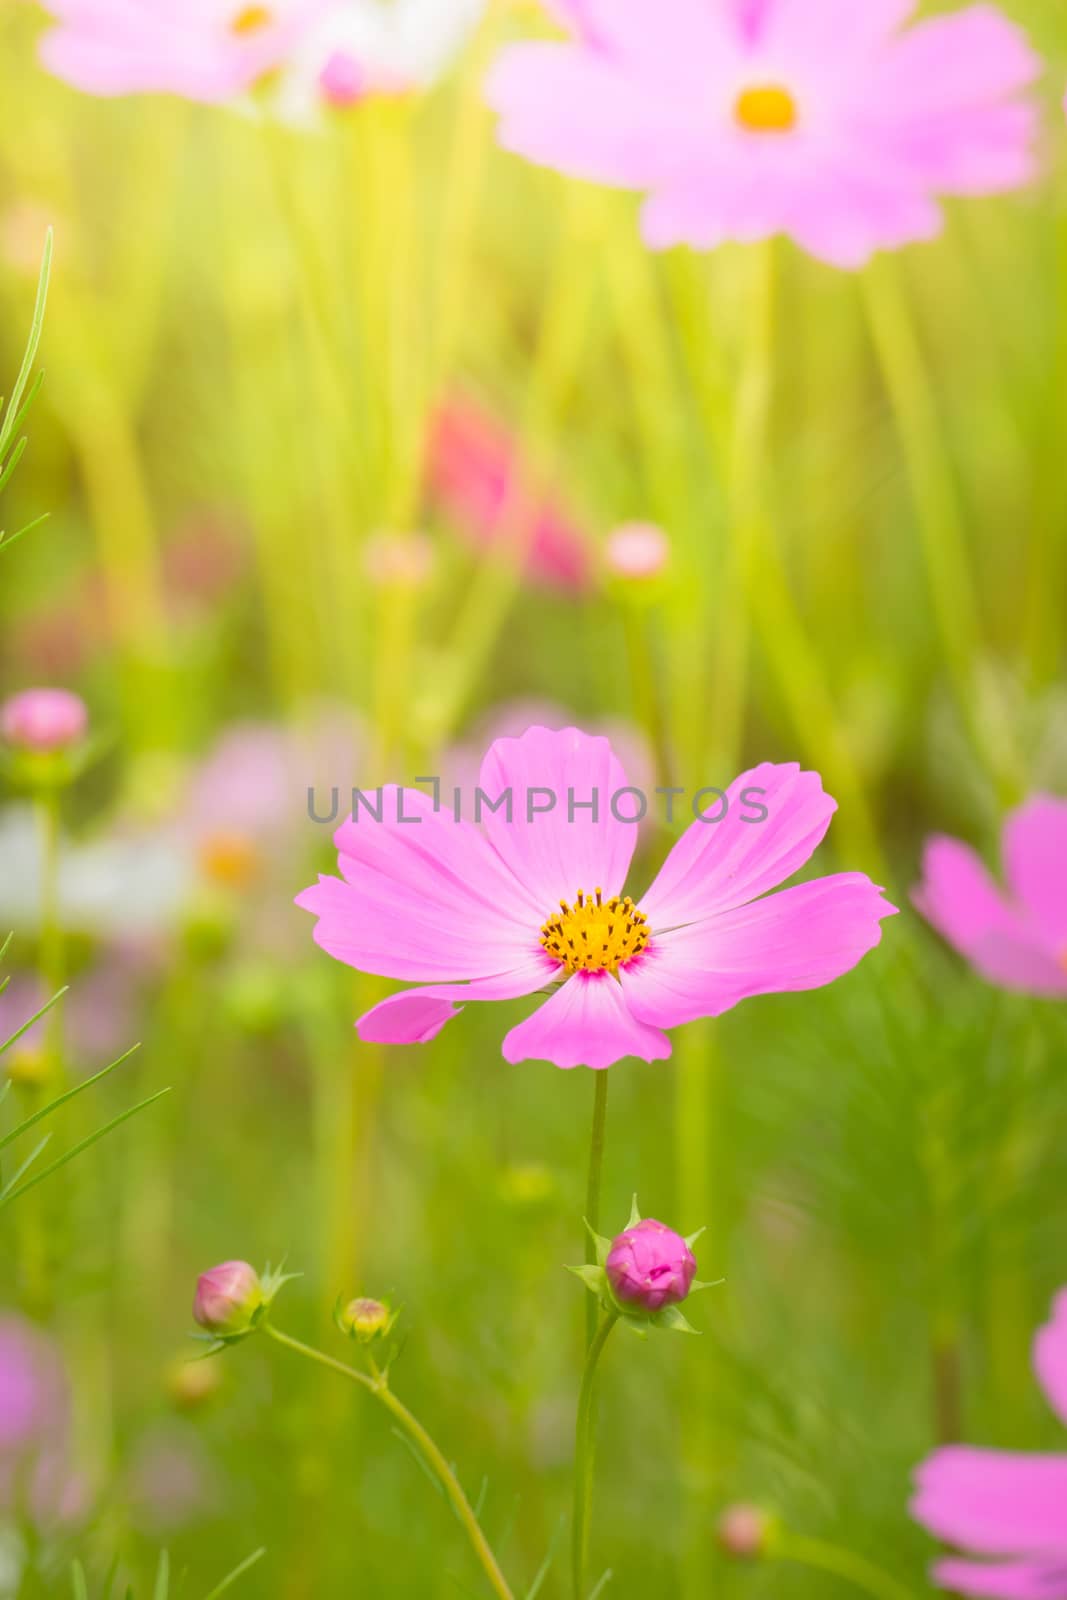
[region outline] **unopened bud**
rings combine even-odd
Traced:
[[[716,1532],[717,1543],[724,1554],[737,1560],[755,1560],[768,1552],[773,1520],[759,1507],[743,1503],[727,1507],[718,1521]]]
[[[367,1297],[358,1297],[349,1302],[339,1311],[337,1319],[342,1331],[362,1343],[368,1344],[387,1332],[395,1319],[388,1306],[377,1300]]]
[[[67,750],[84,737],[88,726],[88,713],[83,699],[70,691],[54,688],[31,688],[9,698],[0,709],[0,733],[8,744],[18,751],[41,755]]]
[[[679,1304],[687,1297],[696,1273],[697,1262],[685,1239],[661,1222],[646,1217],[613,1239],[605,1264],[607,1279],[616,1301],[628,1311],[653,1315],[668,1306]]]
[[[243,1261],[228,1261],[202,1274],[198,1279],[193,1311],[195,1321],[208,1332],[223,1338],[231,1338],[249,1332],[264,1301],[263,1285],[258,1274],[251,1265]]]

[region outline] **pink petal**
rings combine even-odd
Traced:
[[[955,840],[940,835],[928,841],[923,858],[923,879],[912,894],[912,901],[923,916],[989,981],[1029,993],[1052,996],[1067,994],[1067,970],[1041,939],[1039,933],[1004,896],[974,851]]]
[[[531,1059],[549,1061],[562,1069],[584,1065],[596,1069],[606,1068],[629,1056],[648,1061],[667,1059],[671,1053],[671,1043],[661,1032],[636,1020],[629,1010],[619,984],[608,974],[579,973],[570,978],[555,994],[506,1036],[503,1045],[504,1058],[513,1063]]]
[[[650,889],[639,902],[654,929],[668,929],[740,906],[776,887],[805,864],[824,837],[837,804],[824,791],[818,773],[803,772],[796,764],[763,764],[737,777],[726,792],[727,807],[722,821],[695,821],[673,847]],[[714,818],[723,808],[722,801],[711,795],[704,815]]]
[[[431,986],[404,991],[380,1003],[362,1016],[355,1025],[362,1041],[390,1044],[428,1043],[469,1001],[511,1000],[530,994],[553,982],[558,975],[558,965],[539,951],[521,967],[501,976],[467,984]]]
[[[910,1514],[937,1538],[982,1554],[1011,1555],[1023,1551],[1036,1555],[1044,1552],[1067,1555],[1067,1455],[1059,1456],[1015,1453],[952,1445],[934,1452],[919,1469],[917,1476],[917,1491]]]
[[[637,825],[614,817],[611,801],[627,787],[627,778],[607,739],[569,728],[556,732],[532,726],[518,739],[499,739],[491,746],[481,767],[480,788],[493,802],[512,794],[511,821],[504,810],[483,813],[484,828],[497,853],[540,909],[534,932],[561,900],[573,901],[580,889],[590,893],[600,887],[608,898],[622,889],[637,840]],[[619,815],[635,815],[632,796],[618,800]],[[595,797],[596,812],[587,808]]]
[[[915,9],[914,0],[819,0],[755,0],[760,9],[754,40],[760,53],[782,60],[823,65],[828,61],[835,63],[837,70],[850,70],[847,64],[859,57],[872,55],[890,39]]]
[[[1062,1420],[1067,1424],[1067,1290],[1063,1290],[1055,1299],[1052,1320],[1040,1329],[1035,1339],[1034,1356],[1035,1371],[1051,1406]],[[1064,1546],[1067,1551],[1067,1532],[1065,1532]],[[1065,1529],[1067,1529],[1067,1509],[1065,1509]]]
[[[900,121],[925,116],[944,117],[952,112],[990,106],[1013,96],[1036,80],[1042,69],[1041,61],[1030,47],[1025,33],[993,6],[981,4],[922,21],[899,36],[881,59],[872,88],[882,105],[896,107]]]
[[[931,1578],[938,1586],[969,1597],[990,1597],[994,1600],[1067,1600],[1067,1553],[1062,1560],[1054,1564],[1033,1562],[1016,1562],[994,1565],[982,1565],[954,1558],[940,1561],[932,1569]]]
[[[296,903],[319,918],[314,939],[335,958],[368,973],[401,979],[458,980],[497,975],[521,964],[535,945],[545,913],[514,879],[482,834],[468,822],[456,823],[447,808],[435,814],[430,796],[389,786],[369,797],[382,820],[362,807],[335,834],[343,880],[326,876],[298,897]]]
[[[745,998],[759,994],[812,989],[827,984],[851,969],[881,940],[880,920],[895,913],[878,888],[862,874],[841,874],[808,882],[663,935],[655,935],[645,955],[620,970],[620,980],[634,1015],[654,1026],[669,1028],[703,1017],[721,1014]]]
[[[657,0],[654,15],[650,14],[649,0],[584,0],[583,9],[587,29],[603,46],[646,75],[654,76],[669,88],[692,82],[703,66],[710,73],[727,50],[736,50],[738,35],[725,7],[707,4],[707,0]]]
[[[1067,802],[1040,794],[1031,798],[1007,819],[1003,837],[1005,869],[1010,887],[1049,943],[1067,956]]]
[[[487,103],[502,116],[498,138],[502,146],[537,162],[585,179],[628,187],[643,187],[663,177],[675,161],[676,143],[688,127],[677,108],[661,96],[636,93],[637,85],[611,59],[585,47],[530,42],[504,49],[485,83]]]

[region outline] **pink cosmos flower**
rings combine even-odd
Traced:
[[[42,62],[53,73],[80,90],[105,96],[170,92],[195,101],[224,102],[237,98],[282,64],[330,4],[332,0],[268,0],[261,4],[238,0],[64,0],[45,0],[45,7],[60,24],[45,35],[40,46]]]
[[[428,793],[389,787],[370,797],[380,821],[361,804],[335,834],[341,877],[322,877],[296,901],[317,917],[315,941],[341,962],[379,976],[427,983],[382,1001],[357,1023],[361,1039],[394,1044],[431,1040],[466,1001],[509,1000],[546,990],[550,998],[504,1038],[503,1055],[511,1062],[539,1058],[563,1067],[605,1068],[628,1056],[657,1061],[672,1053],[665,1029],[724,1012],[749,995],[820,987],[849,970],[880,940],[880,920],[894,911],[871,880],[857,872],[830,876],[767,895],[805,863],[825,835],[835,807],[816,774],[767,763],[744,774],[695,820],[672,850],[648,892],[637,903],[623,892],[637,836],[639,801],[608,741],[570,728],[557,732],[533,726],[521,738],[496,740],[481,765],[482,827],[434,806]]]
[[[666,1306],[680,1303],[688,1296],[697,1268],[696,1258],[686,1241],[681,1235],[655,1219],[645,1218],[628,1228],[614,1239],[605,1263],[605,1271],[614,1297],[625,1306],[654,1315]]]
[[[902,29],[914,0],[659,0],[557,0],[555,9],[571,23],[571,41],[522,43],[505,49],[488,83],[488,102],[501,114],[500,143],[532,160],[580,178],[648,192],[642,223],[645,242],[655,249],[684,244],[707,250],[728,239],[752,241],[786,233],[811,254],[838,267],[856,268],[876,251],[935,236],[942,225],[937,195],[987,193],[1021,186],[1031,175],[1036,111],[1018,95],[1038,75],[1039,63],[1022,34],[991,5],[979,4]]]
[[[83,1487],[68,1466],[69,1389],[60,1351],[52,1339],[35,1325],[12,1312],[0,1312],[0,1508],[8,1512],[16,1509],[40,1522],[77,1516],[83,1501]]]
[[[932,1571],[936,1584],[965,1595],[1010,1600],[1067,1600],[1067,1454],[1030,1454],[952,1445],[934,1452],[919,1469],[911,1513],[934,1537],[993,1559],[987,1562],[955,1558],[939,1561]],[[1054,1304],[1052,1321],[1036,1334],[1033,1363],[1039,1380],[1056,1414],[1067,1423],[1067,1291],[1061,1291]]]
[[[1002,842],[1007,888],[1001,891],[973,849],[950,837],[938,836],[928,842],[923,857],[923,880],[911,896],[918,910],[988,981],[1007,988],[1047,997],[1067,997],[1067,802],[1039,793],[1006,819]]]
[[[534,486],[517,442],[502,425],[470,400],[454,398],[439,411],[431,431],[428,466],[430,489],[438,504],[477,547],[508,539],[523,554],[529,576],[552,587],[579,592],[590,587],[592,568],[589,546],[580,527],[555,493]]]

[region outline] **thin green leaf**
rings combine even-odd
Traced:
[[[26,524],[15,533],[7,536],[0,533],[0,549],[6,550],[19,539],[36,528],[49,519],[50,513],[45,512]]]
[[[42,1139],[31,1153],[25,1158],[16,1171],[0,1191],[0,1206],[5,1202],[25,1174],[50,1142],[52,1136],[50,1132]]]
[[[22,458],[28,445],[28,438],[24,434],[16,443],[0,473],[0,494],[4,490]]]
[[[553,1564],[564,1527],[564,1521],[562,1517],[558,1523],[545,1558],[525,1596],[525,1600],[535,1600],[541,1589]]]
[[[597,1600],[613,1577],[613,1573],[611,1569],[607,1569],[589,1595],[587,1600]]]
[[[160,1556],[154,1589],[154,1600],[167,1600],[169,1592],[170,1576],[169,1554],[166,1549],[162,1549]]]
[[[9,400],[3,423],[0,427],[0,461],[5,456],[15,429],[15,422],[21,412],[23,398],[37,354],[42,334],[49,282],[53,248],[53,231],[50,227],[47,231],[43,253],[34,311],[30,331],[21,366]]]
[[[6,956],[9,948],[13,939],[13,932],[9,932],[0,946],[0,962],[2,962]]]
[[[38,1122],[51,1115],[62,1106],[96,1084],[115,1070],[141,1047],[136,1044],[121,1056],[95,1074],[51,1101],[0,1138],[0,1151]],[[12,1043],[24,1032],[24,1028],[7,1043]],[[26,1027],[32,1026],[35,1017]]]
[[[34,1025],[49,1012],[67,992],[68,988],[64,987],[48,1000],[45,1005],[26,1021],[19,1029],[0,1045],[0,1055],[2,1055],[30,1030]]]
[[[245,1573],[262,1559],[266,1553],[266,1547],[260,1547],[243,1561],[216,1585],[205,1598],[205,1600],[215,1600]]]
[[[71,1572],[71,1581],[74,1600],[89,1600],[87,1584],[83,1568],[79,1562],[75,1561],[72,1565]]]
[[[169,1087],[161,1090],[123,1112],[89,1136],[14,1191],[4,1197],[4,1204],[11,1203],[75,1158],[119,1126],[170,1092]]]

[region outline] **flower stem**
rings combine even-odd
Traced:
[[[783,1531],[776,1538],[773,1553],[777,1557],[812,1569],[839,1577],[876,1600],[914,1600],[912,1593],[872,1563],[854,1553],[824,1541]]]
[[[585,1575],[593,1482],[594,1452],[593,1430],[596,1371],[601,1353],[618,1318],[616,1312],[610,1312],[601,1323],[589,1346],[579,1394],[576,1423],[572,1531],[573,1600],[585,1600]]]
[[[367,1390],[386,1408],[411,1440],[438,1481],[464,1529],[493,1590],[500,1600],[514,1600],[514,1596],[459,1482],[441,1451],[423,1426],[389,1388],[386,1373],[379,1373],[371,1377],[305,1344],[266,1321],[262,1328],[274,1341],[318,1364],[338,1373]]]
[[[607,1070],[594,1071],[594,1105],[588,1168],[585,1217],[589,1231],[599,1233],[600,1200],[606,1125],[608,1086]],[[594,1297],[589,1297],[587,1308],[587,1347],[591,1348],[597,1332],[597,1305]],[[596,1264],[595,1246],[587,1229],[586,1264]]]

